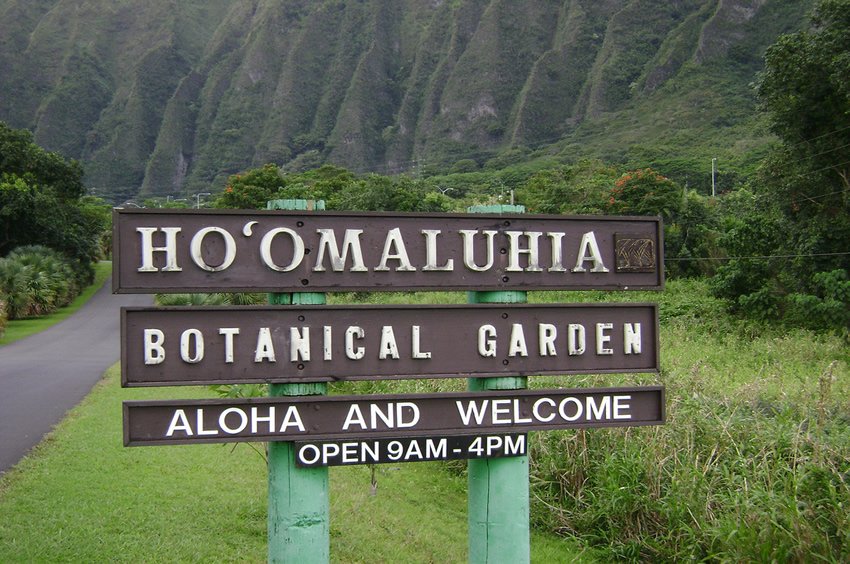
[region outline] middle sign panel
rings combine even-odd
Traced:
[[[380,306],[220,307],[122,308],[122,385],[126,387],[250,383],[273,383],[420,378],[505,376],[659,371],[657,305],[620,303],[614,304],[530,304],[455,306]]]

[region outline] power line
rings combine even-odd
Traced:
[[[774,255],[737,256],[725,257],[665,257],[664,261],[708,261],[731,260],[747,260],[751,259],[758,260],[762,260],[784,258],[795,258],[833,256],[845,256],[850,255],[850,252],[837,252],[833,253],[822,253],[800,254]]]
[[[810,143],[817,140],[849,130],[850,130],[850,125],[842,128],[834,131],[828,132],[813,138],[809,139],[802,140],[788,145],[790,147],[795,147],[804,144]]]

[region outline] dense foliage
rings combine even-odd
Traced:
[[[342,168],[326,165],[314,170],[301,173],[284,173],[274,165],[268,164],[261,168],[231,176],[223,192],[214,203],[215,207],[253,209],[264,209],[270,200],[287,199],[324,200],[327,208],[357,211],[449,211],[450,199],[439,193],[431,191],[427,185],[404,176],[391,177],[372,174],[360,177]]]
[[[30,132],[15,130],[0,121],[0,300],[4,301],[6,313],[10,319],[47,314],[67,304],[93,277],[92,262],[103,256],[106,242],[105,236],[109,223],[109,208],[97,199],[86,196],[82,180],[82,168],[74,161],[68,162],[57,154],[46,151],[34,144]]]
[[[758,93],[772,129],[781,142],[764,161],[749,193],[738,194],[730,203],[722,244],[732,258],[718,273],[714,283],[717,294],[729,298],[738,310],[752,316],[783,319],[806,326],[843,328],[850,325],[850,107],[850,0],[827,0],[817,5],[811,29],[784,36],[767,51],[766,66],[758,84]]]
[[[58,252],[42,246],[24,246],[17,249],[4,258],[0,258],[0,297],[5,303],[9,319],[18,319],[49,314],[70,303],[78,294],[81,288],[77,283],[71,261]]]
[[[15,130],[0,122],[0,258],[21,245],[42,245],[60,252],[73,264],[75,281],[82,284],[90,281],[93,274],[91,263],[103,255],[102,238],[109,224],[109,210],[100,201],[86,196],[82,178],[82,168],[74,161],[67,161],[57,154],[45,151],[34,143],[29,131]]]

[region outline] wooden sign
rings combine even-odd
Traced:
[[[431,394],[351,396],[308,396],[213,400],[124,401],[124,444],[128,446],[251,441],[300,441],[492,434],[571,428],[652,425],[664,423],[664,392],[662,387],[618,388],[557,390],[513,390],[501,392],[474,392]]]
[[[122,385],[131,386],[219,384],[259,382],[290,382],[416,378],[629,372],[657,372],[659,368],[657,305],[621,303],[617,304],[589,304],[413,306],[351,306],[122,308]]]
[[[184,292],[272,292],[382,290],[625,289],[660,289],[663,285],[662,232],[660,218],[638,217],[501,215],[476,214],[322,213],[272,211],[119,209],[114,211],[114,236],[113,291],[121,293]]]

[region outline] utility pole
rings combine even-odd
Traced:
[[[203,196],[208,196],[212,194],[208,193],[199,193],[197,194],[196,195],[196,209],[200,209],[200,198]]]
[[[713,198],[716,196],[716,164],[717,158],[715,157],[716,158],[712,158],[712,190],[711,194]]]

